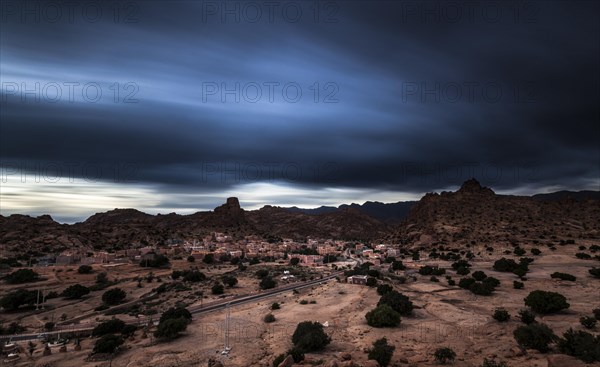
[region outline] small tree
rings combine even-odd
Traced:
[[[395,350],[395,346],[387,344],[387,340],[385,337],[375,341],[373,344],[373,348],[369,351],[368,355],[368,359],[377,361],[380,366],[384,367],[388,366]]]
[[[78,273],[81,274],[88,274],[92,273],[93,269],[91,266],[87,265],[81,265],[78,269]]]
[[[483,271],[475,271],[470,275],[478,281],[480,281],[484,280],[487,276]]]
[[[567,281],[576,281],[576,277],[572,275],[571,274],[558,272],[555,272],[551,274],[551,278],[556,278]]]
[[[296,329],[292,336],[292,344],[304,352],[312,352],[324,349],[331,341],[330,337],[323,331],[323,325],[318,322],[305,321],[298,324]]]
[[[600,268],[591,268],[593,269],[589,269],[588,271],[593,277],[600,278]]]
[[[125,322],[119,319],[114,318],[110,320],[105,321],[99,324],[94,328],[92,332],[92,336],[102,336],[108,334],[121,333],[125,326]]]
[[[591,363],[596,361],[600,362],[600,337],[593,335],[585,331],[575,331],[571,328],[563,334],[563,338],[558,339],[558,348],[561,352],[579,359],[587,363]]]
[[[376,287],[378,283],[377,279],[373,277],[369,277],[367,280],[366,285],[370,287]]]
[[[588,316],[584,316],[580,318],[580,322],[585,328],[589,329],[593,329],[596,325],[597,320],[593,317]]]
[[[5,276],[4,279],[7,283],[12,284],[18,284],[35,281],[39,280],[40,276],[38,273],[30,269],[19,269]]]
[[[238,280],[237,278],[233,276],[226,275],[222,277],[223,282],[228,286],[230,287],[234,287],[238,282]]]
[[[113,288],[103,293],[102,297],[102,301],[107,304],[110,305],[115,305],[121,303],[126,297],[126,292],[119,288]]]
[[[289,262],[291,264],[289,265],[295,266],[299,264],[300,260],[299,258],[295,257],[293,258],[291,258]]]
[[[379,299],[378,305],[387,304],[393,309],[401,315],[407,316],[411,314],[414,307],[413,304],[408,297],[396,291],[392,290],[392,291],[386,293]]]
[[[453,361],[456,357],[456,353],[450,348],[446,347],[442,348],[438,348],[434,353],[435,360],[442,364],[444,364],[449,361]]]
[[[44,329],[49,332],[53,330],[55,326],[55,323],[53,322],[46,322],[44,326]]]
[[[276,284],[277,284],[275,280],[271,277],[267,276],[260,281],[259,286],[260,288],[265,290],[275,288]]]
[[[271,323],[276,321],[276,319],[274,315],[270,313],[266,315],[265,316],[263,320],[266,323]]]
[[[400,314],[387,304],[381,304],[374,309],[370,311],[365,315],[368,325],[375,327],[395,327],[399,325],[401,320]]]
[[[533,323],[528,325],[520,326],[513,332],[514,338],[521,347],[535,349],[543,353],[547,352],[549,349],[548,345],[557,339],[552,330],[546,324]]]
[[[600,320],[600,308],[597,308],[593,310],[594,318],[595,316],[596,320]]]
[[[482,363],[481,367],[508,367],[506,363],[507,362],[499,362],[495,361],[497,360],[484,358],[483,365]]]
[[[521,322],[528,325],[533,323],[534,321],[535,323],[535,314],[525,309],[523,309],[519,311],[519,315]]]
[[[85,295],[89,294],[90,292],[89,288],[86,287],[79,284],[75,284],[70,286],[63,291],[62,294],[63,297],[69,299],[79,299]]]
[[[271,306],[271,310],[276,310],[280,309],[280,304],[276,302],[274,302]]]
[[[106,334],[96,341],[93,351],[94,354],[99,353],[105,353],[110,354],[115,353],[118,349],[124,342],[123,337],[113,334]]]
[[[534,311],[543,314],[547,314],[557,312],[564,309],[568,309],[570,305],[566,300],[564,296],[558,293],[538,290],[530,292],[528,296],[524,300],[526,305],[530,307]]]
[[[213,285],[211,289],[212,294],[219,295],[224,293],[224,286],[221,284],[219,283],[217,283]]]
[[[279,354],[273,361],[272,365],[273,367],[277,367],[285,360],[286,356],[285,354]]]
[[[187,257],[187,261],[191,263],[195,262],[195,257],[191,255]]]
[[[162,322],[160,322],[154,335],[155,337],[163,339],[173,339],[177,337],[182,332],[186,330],[188,323],[186,319],[182,318],[178,318],[174,319],[170,318]]]
[[[510,319],[510,315],[507,310],[506,310],[502,308],[496,308],[493,314],[493,318],[498,321],[501,322],[506,322]]]
[[[215,260],[214,259],[214,254],[210,253],[209,253],[204,256],[202,261],[207,264],[213,264]]]
[[[176,319],[183,318],[187,323],[191,323],[192,319],[192,314],[186,308],[182,307],[173,307],[171,308],[170,308],[162,314],[159,320],[159,323],[165,321],[169,319]]]
[[[516,289],[523,289],[524,287],[524,283],[519,281],[515,281],[517,280],[513,281],[513,288]]]

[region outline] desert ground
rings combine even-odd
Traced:
[[[152,366],[157,367],[180,366],[204,366],[211,357],[222,362],[224,366],[271,366],[274,358],[291,347],[291,337],[297,324],[303,321],[328,322],[325,330],[333,339],[323,352],[308,355],[304,363],[319,364],[341,359],[348,353],[357,365],[368,365],[366,351],[376,339],[386,337],[396,348],[391,365],[406,366],[437,366],[433,356],[434,349],[444,346],[452,348],[458,355],[453,365],[468,367],[480,366],[484,357],[495,357],[513,367],[577,366],[582,363],[568,356],[519,349],[511,332],[521,324],[516,313],[525,307],[522,299],[535,289],[559,292],[567,298],[571,308],[557,314],[537,316],[537,320],[549,325],[558,336],[570,327],[580,331],[579,316],[591,315],[591,310],[600,306],[600,282],[588,274],[588,269],[597,265],[597,261],[576,259],[577,246],[559,246],[555,252],[541,246],[543,253],[531,264],[524,289],[513,289],[514,274],[494,271],[492,267],[494,260],[505,256],[499,248],[491,255],[483,253],[472,261],[472,271],[480,270],[500,280],[501,284],[491,296],[478,296],[456,286],[449,286],[443,275],[438,282],[431,282],[430,277],[415,274],[416,280],[409,279],[406,283],[390,282],[396,290],[408,296],[415,306],[412,316],[403,317],[400,326],[395,328],[374,328],[367,325],[364,315],[378,304],[379,296],[374,288],[334,280],[296,292],[287,292],[256,302],[232,307],[229,330],[231,353],[223,357],[225,310],[196,316],[183,335],[171,342],[157,342],[150,335],[144,338],[140,329],[112,361],[90,362],[85,361],[93,346],[94,339],[84,338],[81,351],[74,351],[71,343],[66,353],[55,352],[49,356],[42,356],[42,345],[38,345],[32,357],[24,357],[14,366]],[[109,278],[130,279],[117,285],[127,290],[128,298],[135,299],[157,285],[144,283],[140,289],[133,278],[151,271],[130,265],[108,269]],[[90,313],[97,304],[94,296],[82,301],[58,304],[56,309],[22,318],[23,324],[40,324],[52,314],[65,313],[69,316]],[[203,302],[218,300],[218,296],[211,295],[205,284],[178,295],[168,294],[154,301],[161,310],[179,300],[187,300],[187,305],[199,304],[201,297]],[[71,281],[85,282],[77,273],[46,268],[47,286],[63,287]],[[255,292],[257,280],[252,277],[254,266],[246,271],[249,276],[239,276],[240,283],[225,294]],[[406,266],[440,265],[457,281],[461,278],[450,267],[451,262],[424,259],[419,261],[404,260]],[[497,306],[507,309],[512,317],[509,322],[501,323],[490,317]],[[549,278],[554,271],[569,272],[577,277],[576,283]],[[231,269],[214,267],[201,270],[208,275],[220,274]],[[106,316],[92,315],[79,321],[84,323],[111,318]],[[153,270],[154,275],[161,276],[165,282],[170,281],[170,270],[161,271]],[[277,319],[272,323],[264,323],[262,318],[271,311]],[[279,302],[282,309],[270,311],[272,302]],[[95,274],[82,276],[92,283]],[[176,263],[174,267],[185,268],[190,264]],[[115,315],[129,321],[131,316]],[[594,242],[581,242],[577,244],[590,245]],[[300,300],[308,300],[309,304],[301,304]],[[27,343],[21,342],[24,351]],[[197,296],[200,289],[204,296]],[[598,326],[592,332],[598,334]]]

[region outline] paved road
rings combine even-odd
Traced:
[[[344,273],[342,272],[336,272],[322,278],[300,283],[295,283],[249,295],[242,295],[214,302],[200,306],[193,306],[188,308],[191,314],[198,315],[223,309],[228,305],[233,306],[253,302],[289,291],[313,286],[334,279]],[[60,326],[64,329],[50,332],[44,332],[43,334],[50,336],[68,332],[88,332],[94,329],[95,324],[78,324],[70,326],[66,325]],[[15,341],[37,340],[39,333],[34,334],[9,335],[0,337],[0,341],[8,340]],[[139,325],[146,325],[147,320],[141,320],[136,323]]]

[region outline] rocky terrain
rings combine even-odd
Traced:
[[[237,198],[229,198],[226,203],[212,211],[183,215],[173,213],[165,215],[150,215],[134,209],[118,209],[93,215],[83,222],[70,225],[56,223],[48,214],[35,218],[22,215],[0,216],[0,246],[7,254],[12,251],[27,252],[32,256],[72,248],[103,249],[162,244],[170,240],[185,239],[190,236],[202,236],[215,231],[227,233],[237,239],[252,234],[266,237],[303,239],[307,237],[352,240],[378,240],[394,243],[426,245],[451,242],[464,245],[494,241],[514,242],[517,238],[535,241],[553,240],[557,233],[566,238],[600,238],[600,201],[595,192],[547,195],[533,197],[497,195],[489,188],[484,188],[475,180],[469,180],[456,192],[428,193],[419,201],[411,206],[408,216],[396,225],[367,215],[378,210],[381,216],[381,205],[369,203],[343,206],[335,210],[309,214],[288,208],[266,206],[258,210],[248,211],[241,208]],[[398,207],[385,210],[398,212]]]

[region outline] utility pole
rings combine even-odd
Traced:
[[[229,335],[230,315],[230,303],[226,303],[226,313],[225,326],[224,351],[228,353],[231,349],[229,342]]]

